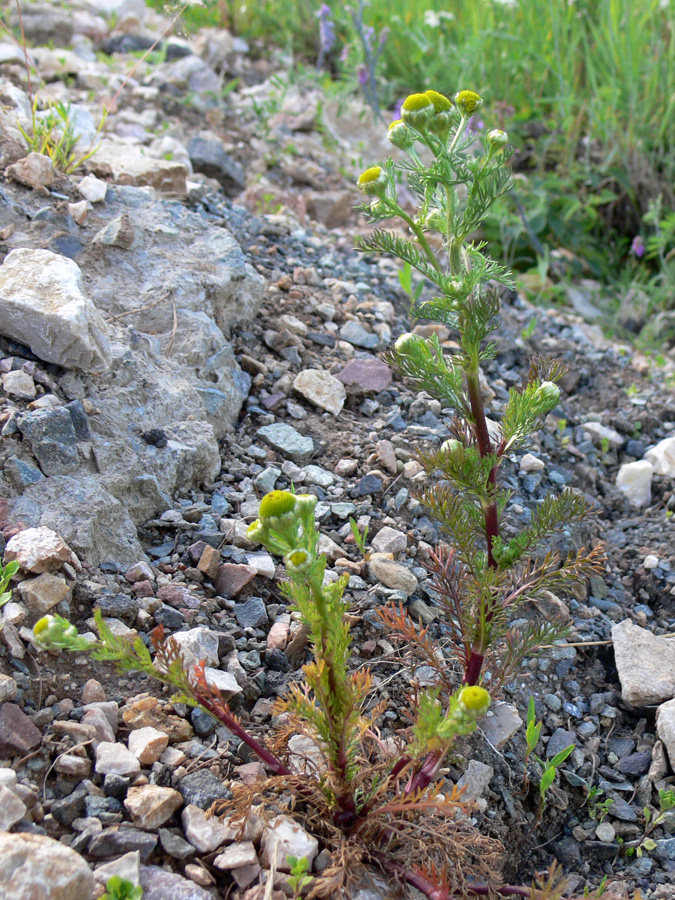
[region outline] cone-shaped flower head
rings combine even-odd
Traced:
[[[296,505],[296,496],[288,491],[274,490],[264,496],[260,504],[259,513],[261,520],[282,516],[294,510]]]
[[[476,92],[469,90],[463,90],[455,95],[455,101],[456,105],[463,117],[467,118],[477,112],[481,107],[483,103],[482,99]]]
[[[360,190],[367,195],[381,197],[385,194],[388,179],[385,171],[379,166],[372,166],[367,169],[360,175],[357,183]]]
[[[393,145],[403,150],[408,150],[415,144],[415,135],[405,124],[400,118],[391,123],[388,129],[388,139]]]
[[[403,355],[412,355],[419,347],[420,343],[424,343],[423,339],[418,335],[409,332],[401,335],[395,342],[394,347],[397,352]]]
[[[285,562],[289,573],[302,573],[308,571],[311,567],[315,560],[314,558],[306,549],[298,548],[286,555]]]
[[[33,633],[37,644],[48,649],[86,649],[89,645],[89,641],[79,635],[77,628],[66,619],[57,615],[47,615],[38,620],[33,629]]]
[[[443,111],[448,111],[452,109],[452,103],[447,97],[439,92],[432,90],[427,90],[424,95],[430,100],[433,105],[435,113]]]
[[[546,381],[541,383],[536,393],[537,399],[541,405],[546,407],[546,411],[550,411],[552,409],[558,404],[560,397],[560,390],[554,382]]]
[[[427,95],[422,93],[410,94],[403,103],[401,110],[401,117],[404,123],[420,132],[424,130],[434,115],[435,111],[433,103]]]
[[[491,702],[490,696],[486,690],[479,686],[465,686],[459,693],[458,698],[459,704],[467,709],[478,718],[486,714],[490,706]]]

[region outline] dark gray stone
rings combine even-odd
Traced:
[[[83,787],[75,790],[68,796],[63,799],[52,802],[49,812],[63,825],[68,827],[76,818],[80,818],[84,816],[85,804],[85,799],[88,797],[87,792]]]
[[[146,861],[155,849],[158,839],[155,834],[147,833],[138,829],[129,827],[105,829],[92,837],[88,852],[93,859],[102,859],[116,857],[138,850],[142,861]]]
[[[41,481],[45,476],[35,467],[13,455],[5,462],[4,471],[16,487],[21,487]]]
[[[194,171],[202,173],[217,180],[221,185],[225,193],[233,195],[237,194],[245,188],[245,177],[242,167],[228,155],[220,141],[201,138],[193,138],[188,145],[188,151]]]
[[[236,619],[241,628],[254,627],[259,627],[267,623],[268,618],[266,608],[262,599],[258,597],[253,597],[248,600],[235,606],[234,613]]]
[[[195,853],[195,848],[188,842],[168,829],[164,828],[160,828],[158,833],[161,846],[164,851],[170,856],[176,859],[185,859]]]
[[[548,760],[567,747],[572,744],[576,744],[576,735],[572,732],[558,727],[552,734],[546,748],[546,757]]]
[[[382,487],[382,481],[376,476],[371,474],[363,477],[352,492],[352,496],[359,497],[370,495],[377,493]]]
[[[122,802],[126,797],[130,782],[130,778],[128,777],[115,774],[107,774],[104,779],[103,789],[106,795]]]
[[[647,773],[651,764],[651,752],[647,750],[633,753],[620,759],[615,768],[622,774],[628,776],[638,777]]]
[[[207,737],[213,734],[218,726],[218,722],[214,717],[204,710],[197,707],[192,710],[190,718],[197,734],[201,737]]]
[[[288,672],[290,669],[290,663],[285,653],[279,649],[273,649],[266,652],[265,657],[265,667],[273,671],[282,672]]]
[[[105,593],[96,600],[96,606],[105,618],[115,618],[119,619],[131,627],[135,624],[140,607],[140,603],[138,599],[122,593]]]
[[[192,804],[206,810],[215,800],[231,798],[231,793],[218,777],[208,770],[199,770],[183,777],[179,782],[178,789],[182,795],[186,805]]]
[[[70,413],[64,407],[52,409],[29,412],[19,420],[19,429],[30,445],[32,451],[45,475],[53,475],[66,474],[79,468],[79,456],[76,445],[77,438]]]
[[[154,616],[156,623],[163,626],[168,629],[173,630],[180,628],[184,622],[184,615],[179,611],[163,603],[159,610],[155,612]]]
[[[41,732],[16,704],[5,702],[0,707],[0,756],[8,756],[23,755],[40,745],[42,738]]]
[[[91,435],[88,417],[84,408],[83,402],[79,400],[75,400],[65,405],[71,417],[77,440],[83,441],[87,441],[91,439]]]

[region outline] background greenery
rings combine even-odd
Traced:
[[[542,275],[556,274],[550,253],[561,247],[566,252],[557,274],[586,275],[611,283],[638,283],[646,289],[655,308],[675,307],[675,277],[671,277],[669,252],[675,246],[667,217],[675,207],[673,186],[675,179],[675,0],[373,0],[364,7],[363,20],[379,34],[382,28],[390,29],[377,68],[378,98],[389,122],[398,102],[409,93],[430,87],[450,95],[460,88],[473,88],[485,98],[485,123],[507,129],[515,148],[516,191],[486,224],[486,237],[499,243],[502,256],[519,271],[536,270]],[[311,66],[319,53],[319,0],[206,0],[205,6],[191,6],[182,15],[187,25],[226,24],[253,42],[276,43],[290,49],[297,65]],[[337,40],[325,63],[333,80],[357,84],[355,72],[364,55],[347,2],[330,2]],[[651,251],[638,258],[632,244],[638,234]],[[164,0],[150,0],[153,6],[165,8]],[[660,253],[654,252],[653,239],[660,240]],[[661,198],[657,216],[653,204]]]

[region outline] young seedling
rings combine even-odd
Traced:
[[[524,776],[523,780],[524,784],[523,790],[527,792],[529,786],[528,767],[529,761],[535,750],[539,741],[542,726],[542,722],[537,723],[536,719],[535,702],[534,697],[530,696],[527,715],[526,726],[526,752],[524,762]]]
[[[363,557],[366,558],[367,551],[366,546],[369,527],[366,523],[362,534],[359,528],[358,524],[354,518],[350,517],[349,522],[351,530],[356,546]]]
[[[10,601],[12,596],[12,590],[7,589],[11,580],[19,569],[19,562],[13,561],[3,565],[0,561],[0,607]]]
[[[290,868],[290,875],[288,879],[289,886],[293,892],[293,900],[299,900],[303,890],[311,884],[313,880],[312,876],[308,874],[309,868],[309,862],[306,857],[296,857],[292,855],[287,855],[286,860]]]
[[[114,875],[106,882],[106,891],[99,900],[141,900],[143,893],[143,888],[139,886],[134,885],[132,881]]]
[[[438,397],[454,414],[445,444],[421,457],[430,479],[419,498],[441,527],[447,544],[441,544],[429,563],[433,583],[452,641],[452,652],[462,665],[464,684],[480,684],[489,670],[492,693],[517,673],[523,657],[561,636],[560,627],[547,621],[515,632],[509,628],[510,612],[526,601],[539,599],[549,590],[557,594],[596,571],[600,563],[600,550],[571,552],[564,560],[555,551],[540,552],[555,531],[585,517],[591,509],[582,494],[569,489],[548,498],[532,510],[529,524],[517,531],[505,516],[511,492],[500,484],[501,466],[561,400],[557,383],[566,371],[560,363],[534,359],[523,386],[511,389],[499,423],[487,418],[482,383],[482,367],[496,356],[498,346],[489,339],[498,327],[500,300],[497,282],[512,288],[513,280],[506,268],[488,257],[471,237],[497,199],[510,188],[508,136],[499,129],[490,130],[481,138],[467,129],[467,121],[479,111],[483,101],[474,91],[462,90],[451,100],[435,90],[411,95],[403,102],[401,118],[388,127],[389,142],[406,153],[408,158],[370,167],[361,174],[357,185],[370,201],[362,208],[374,224],[397,218],[405,228],[404,234],[379,227],[356,242],[359,250],[384,252],[399,258],[436,287],[435,298],[414,303],[412,312],[417,317],[441,323],[453,330],[458,351],[446,352],[437,335],[427,338],[411,332],[399,337],[388,359],[419,388]],[[413,647],[414,631],[399,610],[388,610],[383,617]],[[414,214],[404,208],[398,197],[399,174],[405,176],[419,206]],[[453,689],[449,665],[436,663],[444,690]],[[421,145],[432,161],[424,163],[417,150]],[[482,141],[482,153],[473,153],[476,141]]]
[[[544,760],[534,754],[539,741],[542,725],[542,721],[536,722],[535,697],[531,696],[529,701],[526,724],[526,753],[524,763],[524,770],[523,789],[525,793],[529,788],[528,765],[530,758],[534,759],[543,770],[539,781],[539,806],[536,818],[540,818],[546,803],[546,794],[555,780],[558,767],[564,762],[574,749],[574,743],[560,751],[549,760]]]
[[[537,758],[537,761],[543,766],[543,770],[540,781],[539,788],[540,804],[538,814],[540,818],[546,803],[546,794],[549,789],[555,780],[558,769],[574,750],[575,745],[571,744],[556,754],[550,759],[545,761]]]
[[[604,820],[614,802],[612,798],[608,797],[603,800],[599,799],[604,795],[604,790],[596,786],[589,786],[586,801],[590,818],[596,820],[600,823]]]
[[[643,837],[635,843],[628,844],[624,845],[624,853],[628,857],[635,855],[640,858],[645,851],[650,851],[656,848],[657,844],[650,836],[656,827],[663,821],[666,812],[675,807],[675,791],[663,788],[659,790],[659,811],[654,813],[650,807],[645,805],[643,809],[643,813],[645,821],[645,828]]]

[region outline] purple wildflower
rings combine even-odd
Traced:
[[[476,133],[483,130],[485,126],[483,120],[475,116],[469,118],[467,125],[467,131],[472,134]]]
[[[631,245],[631,249],[634,254],[637,258],[641,258],[645,254],[646,250],[642,237],[638,235],[634,237]]]
[[[368,84],[369,78],[368,70],[366,66],[362,64],[358,67],[357,75],[359,83],[363,88]]]
[[[320,54],[322,58],[330,51],[335,41],[335,28],[330,7],[324,3],[316,14],[319,19],[320,37]]]
[[[372,52],[373,48],[373,43],[375,36],[375,29],[371,26],[366,26],[363,30],[364,42],[368,50],[368,51]]]

